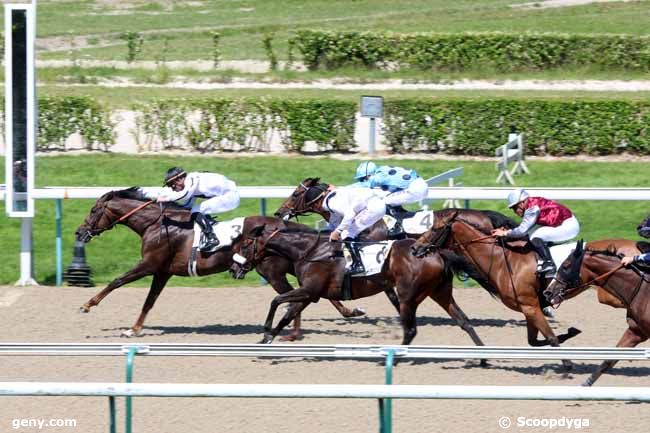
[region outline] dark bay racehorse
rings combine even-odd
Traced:
[[[265,332],[262,343],[271,343],[276,335],[299,313],[312,302],[317,302],[320,298],[341,300],[345,296],[343,286],[345,267],[345,260],[340,254],[342,244],[329,242],[328,236],[313,230],[278,229],[261,224],[242,236],[233,246],[233,250],[245,259],[245,263],[233,263],[233,272],[240,278],[270,255],[280,255],[288,258],[293,262],[300,287],[292,291],[276,296],[271,303],[265,323]],[[478,345],[484,345],[471,326],[468,319],[453,298],[450,271],[440,254],[433,254],[422,260],[414,260],[409,253],[414,239],[395,241],[387,255],[381,272],[375,275],[351,278],[348,298],[359,299],[385,291],[387,287],[396,287],[399,303],[399,311],[404,331],[403,344],[409,344],[416,335],[416,321],[415,316],[417,307],[426,297],[430,297],[439,304]],[[288,311],[274,328],[273,321],[277,308],[283,303],[290,303]],[[468,273],[472,269],[462,269]]]
[[[162,207],[144,198],[138,187],[125,190],[109,192],[98,199],[83,223],[76,231],[77,239],[86,242],[118,224],[126,225],[142,238],[141,259],[133,268],[111,282],[101,291],[81,307],[81,312],[87,312],[115,289],[149,275],[154,276],[149,292],[139,316],[132,328],[124,332],[123,336],[134,336],[140,333],[147,314],[172,275],[188,276],[188,265],[194,233],[189,211],[172,204]],[[269,256],[258,268],[258,272],[267,280],[278,293],[284,293],[293,289],[287,280],[286,275],[293,272],[293,264],[285,258]],[[199,255],[197,266],[197,274],[204,275],[227,271],[232,263],[232,250],[228,247],[206,256]],[[271,227],[305,227],[298,224],[284,222],[275,218],[258,216],[245,218],[245,225],[267,224]],[[346,317],[359,314],[343,308],[342,314]]]
[[[618,342],[616,347],[634,347],[650,338],[650,276],[647,268],[642,268],[635,264],[623,268],[620,258],[624,256],[638,254],[636,242],[622,239],[607,239],[587,243],[585,249],[581,240],[575,250],[561,265],[556,276],[544,293],[552,304],[558,305],[564,300],[575,296],[592,286],[596,286],[606,291],[616,298],[627,310],[627,328]],[[616,364],[618,360],[605,360],[582,385],[591,386],[606,371]]]
[[[308,214],[315,213],[319,215],[328,222],[330,218],[330,212],[324,209],[323,205],[325,198],[329,191],[330,184],[320,182],[320,178],[305,178],[296,188],[293,192],[281,205],[275,213],[276,216],[285,220]],[[513,228],[517,225],[513,220],[497,212],[491,211],[468,210],[466,214],[474,223],[487,229],[502,227]],[[372,226],[359,235],[359,241],[384,241],[389,239],[389,229],[382,218]],[[399,313],[399,301],[393,287],[387,287],[385,293]],[[404,234],[408,237],[417,238],[420,234]]]
[[[540,346],[548,344],[555,346],[579,333],[577,329],[571,328],[566,335],[556,336],[544,316],[540,304],[539,293],[542,283],[536,275],[536,256],[528,249],[516,244],[510,245],[494,238],[489,231],[475,224],[466,217],[465,211],[457,209],[448,209],[435,212],[434,224],[431,229],[419,238],[413,248],[413,254],[419,257],[425,257],[428,251],[437,251],[439,247],[449,248],[470,261],[484,277],[483,285],[487,282],[487,289],[499,297],[504,304],[511,309],[523,313],[527,323],[528,343],[532,346]],[[562,361],[566,368],[571,369],[571,361]],[[541,341],[537,339],[538,332],[542,333],[546,339]]]

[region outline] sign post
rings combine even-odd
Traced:
[[[36,284],[33,278],[32,251],[32,219],[34,215],[34,202],[32,193],[34,188],[34,161],[36,134],[36,109],[34,65],[35,15],[35,4],[4,4],[5,22],[5,140],[6,150],[5,161],[6,211],[9,217],[21,218],[20,280],[17,285],[29,285]]]
[[[376,152],[376,118],[383,118],[383,97],[379,96],[361,96],[360,111],[362,117],[369,117],[369,142],[368,153],[373,156]]]

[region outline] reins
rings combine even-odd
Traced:
[[[155,201],[151,200],[150,200],[133,209],[122,216],[116,220],[109,224],[105,230],[109,230],[110,229],[119,223],[123,221],[132,215],[150,204],[155,203]]]

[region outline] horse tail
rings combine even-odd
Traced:
[[[445,261],[445,272],[451,272],[457,275],[461,273],[464,273],[482,286],[493,298],[498,298],[498,289],[493,285],[489,281],[468,259],[451,251],[451,250],[442,249],[438,251]]]

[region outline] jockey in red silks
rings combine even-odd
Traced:
[[[538,273],[548,276],[554,276],[556,269],[546,242],[563,242],[576,237],[580,229],[579,222],[568,208],[554,201],[541,197],[532,197],[524,189],[518,189],[511,192],[508,196],[508,206],[518,215],[523,218],[521,224],[516,228],[509,230],[501,228],[493,230],[492,234],[496,236],[504,236],[510,238],[521,238],[528,235],[531,243],[541,260],[538,264]]]

